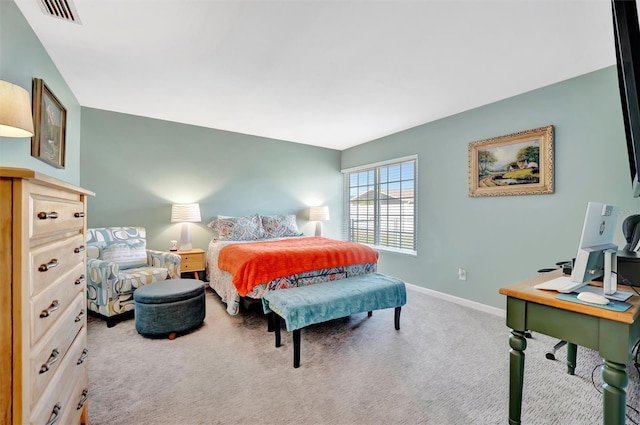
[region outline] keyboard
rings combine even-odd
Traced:
[[[587,285],[587,283],[581,283],[573,282],[569,276],[563,276],[535,285],[534,284],[534,288],[544,290],[551,290],[563,293],[567,293],[574,292],[575,290]]]

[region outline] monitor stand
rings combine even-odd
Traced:
[[[604,255],[604,268],[603,285],[603,289],[604,295],[610,295],[614,294],[617,290],[617,276],[613,276],[614,272],[616,272],[616,257],[617,249],[607,249],[603,251]]]

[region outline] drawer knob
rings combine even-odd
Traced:
[[[62,409],[62,405],[59,401],[53,408],[52,412],[46,425],[52,425],[56,423],[60,417],[60,410]]]
[[[81,309],[79,313],[76,317],[74,321],[77,322],[81,321],[84,317],[86,313],[84,309]]]
[[[79,218],[86,216],[84,212],[76,212],[75,214],[74,212],[74,217]]]
[[[45,264],[41,264],[38,269],[41,272],[45,272],[54,267],[58,266],[58,260],[56,259],[52,259],[49,263]]]
[[[76,279],[75,283],[74,281],[75,285],[80,285],[85,279],[85,275],[83,274],[81,274],[78,279]]]
[[[85,251],[85,247],[86,246],[82,245],[81,246],[74,248],[74,253],[79,253]]]
[[[77,365],[81,365],[86,359],[88,355],[88,350],[86,347],[81,354],[77,362]]]
[[[79,410],[83,407],[87,400],[88,388],[85,388],[82,393],[82,397],[81,397],[80,401],[77,406],[77,410]]]
[[[58,348],[54,349],[53,349],[47,362],[42,365],[39,371],[40,375],[48,371],[53,364],[57,362],[59,357],[60,352]]]
[[[40,313],[40,318],[45,318],[49,316],[52,312],[56,311],[59,307],[59,302],[58,300],[54,300],[48,308],[44,310]]]
[[[39,212],[37,215],[38,218],[42,220],[51,219],[57,219],[58,217],[58,213],[56,212]]]

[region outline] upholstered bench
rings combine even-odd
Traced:
[[[269,315],[270,324],[269,328],[275,330],[275,344],[278,348],[281,344],[281,337],[280,332],[281,320],[284,320],[287,331],[293,331],[294,355],[293,366],[298,369],[300,363],[300,330],[307,326],[364,312],[371,316],[373,310],[395,308],[395,316],[394,320],[396,330],[400,330],[400,318],[401,306],[406,304],[406,290],[404,282],[396,278],[377,273],[371,273],[339,280],[286,289],[267,291],[262,298],[264,312]]]
[[[195,279],[174,279],[143,286],[135,290],[133,295],[135,306],[135,327],[139,334],[146,336],[167,336],[173,340],[177,333],[189,330],[198,326],[203,322],[205,315],[205,291],[203,282]]]

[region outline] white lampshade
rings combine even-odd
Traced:
[[[322,226],[322,222],[330,219],[329,211],[328,206],[314,206],[309,208],[309,221],[316,221],[315,236],[322,236],[323,234]]]
[[[309,221],[325,221],[330,219],[329,211],[328,206],[315,206],[309,208]]]
[[[200,204],[194,203],[190,204],[172,204],[171,221],[172,223],[181,222],[201,222],[201,217],[199,205]]]
[[[33,136],[33,120],[31,111],[30,94],[23,88],[6,81],[0,80],[0,137],[28,138]]]
[[[195,203],[191,204],[172,204],[171,221],[173,223],[180,222],[182,225],[179,246],[179,251],[188,251],[192,249],[191,237],[189,223],[192,222],[201,222],[201,217],[199,205],[200,204]]]

